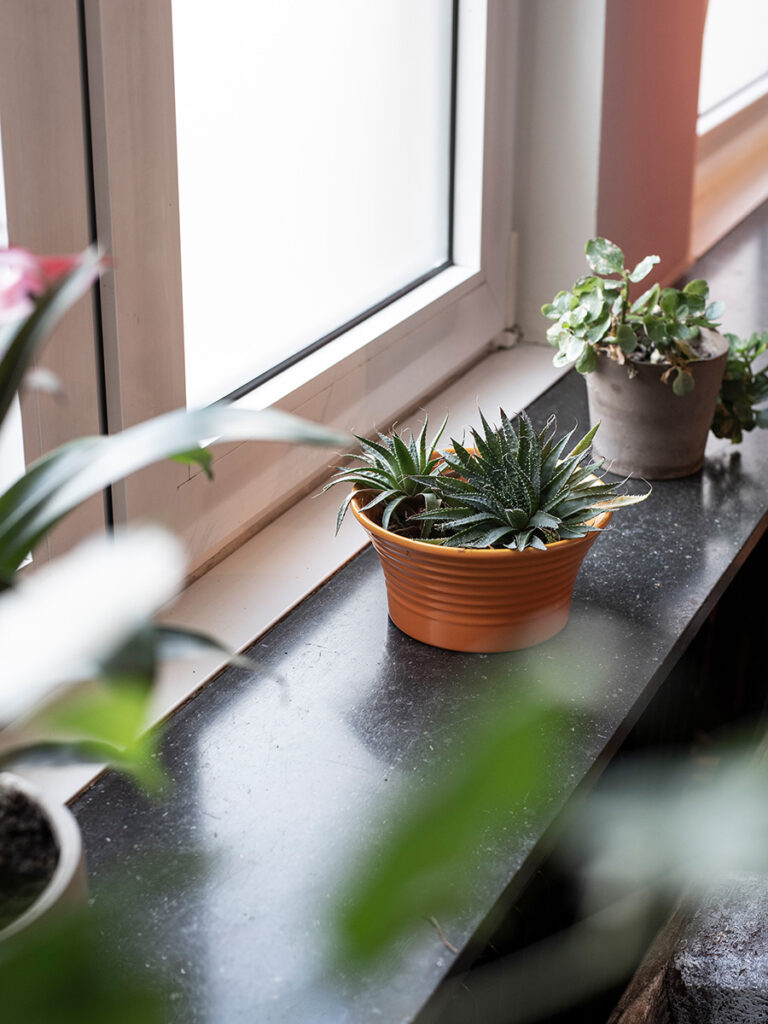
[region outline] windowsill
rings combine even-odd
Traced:
[[[306,497],[194,582],[180,596],[166,620],[205,631],[223,641],[232,651],[244,650],[367,545],[367,541],[350,516],[334,539],[333,526],[342,495],[339,489]],[[451,411],[446,434],[460,435],[466,425],[476,421],[477,406],[492,414],[501,406],[508,412],[520,411],[567,371],[552,367],[552,350],[549,345],[526,343],[495,351],[428,403],[426,409],[436,430],[446,412]],[[164,719],[224,668],[227,662],[223,656],[210,654],[164,667],[155,693],[151,725]],[[101,767],[74,765],[64,768],[30,767],[21,772],[60,800],[71,800],[100,773]],[[419,426],[422,418],[416,416],[412,425]]]
[[[692,220],[691,257],[697,260],[768,197],[768,93],[763,93],[725,120],[707,125],[703,118],[699,128],[694,186]]]
[[[289,1024],[312,1021],[437,1020],[447,975],[469,968],[480,952],[490,924],[519,900],[554,841],[566,810],[596,782],[765,531],[768,453],[762,437],[750,434],[736,455],[728,442],[709,438],[705,468],[689,478],[658,483],[649,505],[626,509],[595,546],[576,582],[569,622],[558,636],[531,650],[484,656],[440,650],[411,640],[387,620],[383,579],[374,552],[367,549],[260,640],[255,650],[264,670],[229,669],[180,709],[169,722],[160,755],[169,778],[161,803],[149,802],[114,772],[103,776],[74,806],[86,843],[92,899],[98,907],[113,893],[116,874],[131,880],[128,914],[118,939],[125,965],[155,964],[173,984],[173,1017],[191,1022],[262,1019]],[[424,798],[450,744],[459,764],[494,692],[512,717],[524,708],[527,685],[545,686],[548,678],[564,685],[562,740],[541,765],[552,791],[540,806],[533,800],[498,834],[480,817],[474,819],[471,850],[476,869],[454,879],[467,898],[460,912],[439,912],[440,931],[420,919],[356,985],[347,967],[329,963],[337,901],[358,850],[383,849],[403,821],[396,797]],[[529,408],[537,426],[555,409],[563,425],[587,426],[585,385],[571,372]],[[475,380],[483,401],[508,392],[502,383]],[[457,405],[472,411],[471,373]],[[199,854],[211,870],[189,871],[190,857]],[[316,528],[329,548],[331,532],[318,515]],[[161,878],[150,869],[159,852],[163,855]]]

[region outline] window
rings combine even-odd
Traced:
[[[768,49],[765,44],[768,33],[768,10],[763,0],[709,0],[704,34],[699,94],[699,116],[703,123],[702,133],[714,124],[725,119],[768,91]]]
[[[334,0],[248,5],[236,0],[218,3],[213,21],[207,0],[173,0],[172,11],[173,57],[179,198],[186,390],[190,405],[205,404],[232,392],[242,394],[397,294],[450,265],[454,6],[449,0],[422,0],[415,13],[411,0]],[[237,294],[248,298],[247,309],[226,299]]]
[[[511,160],[515,11],[501,0],[458,0],[456,42],[451,2],[420,3],[418,19],[410,2],[291,4],[300,24],[263,5],[234,5],[245,20],[236,25],[217,8],[201,67],[230,54],[234,67],[226,97],[237,91],[250,50],[233,39],[268,33],[281,56],[275,68],[260,69],[251,90],[278,81],[273,100],[286,99],[286,113],[267,117],[266,137],[317,132],[323,102],[315,101],[322,60],[300,48],[320,39],[334,18],[359,37],[356,53],[348,40],[325,73],[325,104],[372,65],[375,71],[360,93],[382,122],[367,142],[359,125],[361,155],[339,142],[322,155],[328,161],[339,150],[341,179],[354,159],[366,176],[385,155],[375,147],[383,133],[390,148],[407,148],[408,174],[404,176],[402,151],[376,187],[383,192],[398,181],[365,245],[379,263],[375,273],[344,263],[360,220],[342,226],[344,243],[334,257],[316,243],[296,263],[326,276],[319,291],[290,272],[282,292],[265,300],[264,327],[254,293],[291,253],[284,240],[244,268],[229,266],[230,248],[203,239],[229,237],[245,251],[259,249],[258,217],[282,221],[267,204],[253,217],[253,192],[243,195],[245,142],[229,140],[231,123],[213,147],[222,164],[211,172],[207,199],[188,178],[207,142],[194,133],[219,131],[203,111],[199,122],[185,104],[195,89],[195,44],[190,41],[198,5],[160,0],[84,0],[97,234],[116,260],[116,272],[101,284],[108,424],[114,430],[187,401],[185,335],[199,348],[220,352],[223,333],[281,337],[279,353],[258,353],[264,366],[406,286],[411,289],[240,399],[250,407],[275,403],[302,416],[366,432],[397,417],[485,352],[504,325],[510,224]],[[198,566],[244,536],[312,486],[328,463],[328,452],[241,444],[216,450],[216,487],[185,467],[157,467],[113,490],[117,521],[146,515],[170,521],[183,533]],[[189,393],[208,399],[259,376],[258,360],[242,367],[229,356],[218,361],[219,378],[203,370],[203,385],[190,380]],[[193,312],[205,289],[233,317],[221,333],[207,314]],[[325,290],[334,277],[350,275],[355,295],[339,289],[325,310]],[[325,233],[338,215],[339,196],[323,215]],[[207,266],[228,288],[204,288]],[[295,93],[280,64],[291,66],[301,87]],[[298,199],[283,204],[283,219],[290,226]],[[358,14],[363,9],[377,13],[367,31]],[[451,118],[452,65],[455,59],[456,104]],[[400,243],[404,222],[414,231],[406,247]],[[262,188],[273,189],[276,177],[271,169]],[[304,127],[292,123],[303,107]],[[306,296],[312,317],[302,318]],[[199,235],[197,252],[184,256]],[[453,172],[445,152],[454,149]]]
[[[768,54],[764,42],[768,28],[768,10],[762,0],[709,0],[703,44],[699,94],[698,141],[693,203],[692,257],[698,257],[768,197]]]

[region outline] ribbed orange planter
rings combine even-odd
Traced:
[[[521,552],[504,549],[448,548],[402,537],[383,529],[360,510],[364,499],[355,497],[350,505],[354,515],[367,531],[381,561],[387,589],[389,612],[392,621],[406,634],[426,644],[450,650],[484,653],[518,650],[538,644],[559,632],[567,622],[574,585],[582,560],[599,534],[593,531],[583,538],[559,541],[548,545],[546,551],[530,549]],[[613,514],[608,510],[595,519],[595,525],[604,529]]]

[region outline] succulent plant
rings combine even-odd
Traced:
[[[597,424],[564,455],[575,430],[557,439],[556,419],[552,416],[538,435],[525,412],[520,414],[518,432],[502,410],[500,428],[491,428],[481,412],[482,432],[471,430],[474,451],[453,440],[453,451],[443,452],[444,470],[436,476],[421,478],[420,483],[433,489],[439,503],[417,515],[415,519],[433,524],[447,547],[542,549],[553,541],[582,537],[595,528],[591,520],[601,512],[642,501],[647,495],[624,495],[617,493],[621,483],[605,483],[595,475],[603,461],[583,463],[597,429]]]
[[[323,493],[340,482],[350,484],[357,488],[376,492],[362,509],[366,512],[381,506],[381,524],[384,529],[425,537],[429,535],[430,527],[428,523],[413,524],[413,516],[433,506],[435,499],[428,485],[442,466],[442,458],[436,447],[445,428],[447,416],[431,443],[427,443],[428,416],[418,436],[411,434],[407,443],[394,428],[390,436],[380,433],[378,442],[354,434],[363,451],[354,456],[365,465],[353,467],[339,467],[339,471],[323,489]],[[338,531],[355,492],[353,490],[345,499],[338,512],[336,526]]]
[[[711,429],[716,437],[729,438],[734,443],[739,443],[743,438],[743,432],[752,430],[756,427],[768,428],[768,409],[758,407],[768,402],[768,367],[756,372],[753,366],[756,359],[768,350],[768,330],[761,334],[753,333],[748,339],[742,339],[734,334],[725,334],[729,344],[729,354]]]
[[[632,360],[659,362],[668,365],[661,378],[666,382],[674,375],[673,391],[681,396],[691,391],[695,385],[688,364],[699,357],[700,328],[716,328],[725,307],[722,302],[708,302],[709,288],[705,280],[692,280],[681,290],[654,285],[630,303],[630,284],[642,281],[660,260],[656,255],[645,256],[631,271],[625,267],[623,251],[611,241],[598,237],[589,240],[586,247],[587,261],[593,273],[579,278],[571,291],[560,291],[551,302],[542,306],[542,314],[556,322],[547,330],[547,339],[558,351],[553,360],[559,367],[575,361],[577,372],[588,373],[595,369],[598,354],[603,354],[625,365],[633,377]]]

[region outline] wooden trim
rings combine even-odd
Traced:
[[[114,259],[114,270],[101,281],[108,428],[111,433],[186,404],[184,364],[171,11],[171,0],[84,0],[93,139],[96,222],[99,241]],[[121,522],[144,515],[162,519],[187,471],[174,463],[147,469],[113,487],[115,521]]]
[[[84,123],[77,0],[0,0],[0,107],[10,243],[42,253],[71,253],[83,250],[90,242],[88,182],[89,178]],[[25,455],[28,463],[55,446],[80,435],[100,433],[93,306],[83,299],[67,314],[42,356],[42,363],[61,379],[66,399],[58,401],[46,394],[27,392],[21,397]],[[103,500],[98,496],[64,521],[35,554],[36,563],[68,548],[77,540],[104,525]]]

